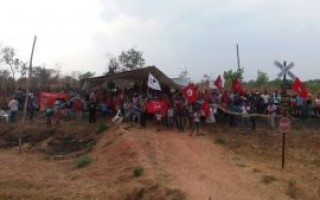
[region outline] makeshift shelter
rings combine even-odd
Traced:
[[[155,66],[149,66],[147,67],[141,68],[129,71],[125,71],[116,73],[115,74],[96,77],[91,78],[87,78],[83,80],[82,89],[85,90],[93,90],[98,88],[102,88],[106,89],[110,91],[115,90],[115,88],[123,89],[132,87],[137,86],[140,90],[144,91],[146,88],[149,74],[152,74],[159,82],[162,88],[179,90],[179,86],[171,79],[167,76]]]

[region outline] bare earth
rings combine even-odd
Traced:
[[[20,155],[16,149],[0,150],[0,199],[131,199],[127,197],[134,189],[156,184],[166,188],[178,189],[184,193],[187,199],[196,200],[239,200],[290,199],[279,182],[272,186],[260,183],[261,171],[269,173],[268,169],[250,160],[246,160],[224,147],[215,143],[211,135],[199,136],[189,136],[189,132],[181,133],[165,130],[158,132],[151,128],[146,129],[115,127],[102,135],[97,144],[89,155],[92,157],[92,162],[88,167],[81,169],[76,169],[75,165],[76,159],[54,160],[40,153],[29,152],[26,150]],[[140,177],[134,178],[131,173],[136,166],[143,166],[144,174]],[[275,169],[277,176],[282,174],[281,170]],[[158,197],[148,199],[167,199]],[[259,167],[258,173],[252,172]],[[307,199],[316,199],[311,197]]]

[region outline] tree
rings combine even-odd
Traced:
[[[1,48],[0,57],[1,55],[0,62],[3,63],[5,65],[9,66],[10,70],[12,74],[12,77],[15,81],[15,72],[20,69],[21,64],[20,60],[16,57],[16,54],[14,49],[12,48],[14,47],[7,46],[2,49]]]
[[[120,64],[124,67],[129,70],[132,70],[137,68],[142,67],[145,65],[145,59],[142,57],[143,55],[142,51],[138,51],[133,48],[130,49],[126,51],[122,51],[122,52],[119,57]]]
[[[244,70],[245,69],[241,68],[240,69],[236,71],[231,70],[227,71],[224,71],[223,75],[225,82],[225,86],[226,88],[231,87],[232,83],[232,80],[237,79],[241,79],[242,81],[243,77]]]
[[[258,87],[260,87],[268,84],[269,79],[267,73],[263,72],[259,70],[257,72],[257,77],[255,85]]]
[[[95,76],[95,72],[87,71],[87,72],[80,74],[82,73],[79,74],[78,79],[81,80],[86,78],[90,78],[94,76]]]
[[[120,64],[117,59],[117,57],[111,57],[110,59],[109,57],[108,66],[108,72],[104,74],[109,75],[111,75],[115,73],[116,73],[116,72],[119,68]]]

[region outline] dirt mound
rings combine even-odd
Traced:
[[[181,191],[176,189],[172,189],[164,188],[158,185],[154,185],[152,186],[134,189],[134,191],[126,196],[124,200],[165,200],[163,199],[170,200],[186,200],[186,195],[182,192]]]
[[[33,123],[25,123],[22,128],[16,124],[6,124],[1,127],[0,138],[0,148],[8,148],[17,146],[19,142],[19,137],[22,137],[22,144],[28,144],[29,149],[36,151],[39,150],[43,152],[47,153],[51,155],[62,154],[66,154],[78,151],[87,148],[91,149],[95,145],[96,141],[96,135],[97,129],[96,125],[82,126],[75,122],[69,122],[61,123],[58,125],[47,126],[42,123],[37,122]]]

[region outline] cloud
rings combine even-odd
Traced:
[[[198,1],[190,0],[164,0],[160,1],[150,0],[57,0],[53,1],[33,0],[26,1],[20,0],[11,0],[4,3],[0,10],[0,22],[3,26],[0,38],[3,44],[8,44],[17,48],[19,55],[26,60],[29,58],[33,35],[37,34],[39,38],[36,49],[35,63],[47,63],[52,66],[57,62],[62,63],[62,71],[83,70],[92,70],[100,74],[106,69],[107,53],[118,55],[122,50],[134,47],[143,51],[147,64],[159,66],[162,70],[171,76],[176,76],[186,68],[193,79],[200,79],[205,73],[215,76],[230,68],[237,69],[235,44],[240,43],[241,64],[245,69],[245,79],[254,79],[258,69],[267,72],[273,79],[279,71],[272,64],[275,59],[293,61],[297,64],[294,70],[302,79],[311,78],[318,78],[320,68],[315,68],[320,59],[317,54],[320,44],[318,37],[320,30],[318,23],[320,16],[319,10],[320,2],[316,0],[301,1],[297,0],[202,0]]]

